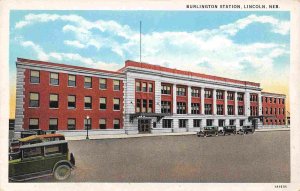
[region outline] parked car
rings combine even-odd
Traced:
[[[57,141],[51,141],[25,145],[20,146],[19,152],[11,153],[9,155],[9,180],[14,181],[23,181],[41,177],[51,175],[53,175],[55,179],[60,181],[65,180],[71,175],[71,171],[75,166],[75,158],[73,154],[69,152],[68,145],[67,141],[63,140]]]
[[[208,127],[204,127],[202,131],[201,129],[198,133],[197,131],[197,136],[199,137],[204,136],[202,137],[210,136],[214,136],[212,135],[218,136],[218,127],[216,126],[206,126]]]
[[[243,126],[239,131],[238,133],[243,135],[246,134],[252,133],[252,135],[255,131],[255,128],[253,126],[247,125],[248,126]]]
[[[224,135],[228,134],[231,135],[229,134],[234,134],[234,135],[238,132],[236,130],[236,126],[225,126],[224,125],[223,130],[220,131],[220,134],[226,136]]]
[[[11,141],[10,144],[9,152],[16,152],[19,150],[20,146],[30,144],[40,143],[43,142],[50,141],[65,140],[65,139],[64,135],[60,134],[43,134],[41,135],[33,135],[23,138],[22,138],[15,140]]]

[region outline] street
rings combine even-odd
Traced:
[[[69,151],[74,153],[76,160],[76,168],[67,182],[193,182],[198,183],[213,182],[226,183],[234,182],[239,183],[286,182],[290,181],[290,131],[273,131],[271,132],[258,132],[248,135],[235,135],[200,138],[195,135],[169,136],[146,137],[122,139],[87,140],[75,141],[69,141]],[[30,181],[32,182],[56,182],[52,177],[43,178]]]

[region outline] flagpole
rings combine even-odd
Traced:
[[[142,21],[140,21],[140,64],[141,62],[141,53],[142,55],[141,47],[142,41],[141,43],[142,39],[141,36],[142,30],[141,32],[142,28]]]

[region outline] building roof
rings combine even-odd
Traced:
[[[282,97],[286,97],[286,95],[284,94],[275,93],[269,92],[261,92],[262,94],[262,96],[273,96]]]
[[[135,67],[152,70],[169,73],[182,75],[196,77],[198,78],[218,81],[232,83],[251,86],[260,87],[260,83],[258,83],[246,81],[237,80],[228,78],[220,77],[217,76],[204,74],[181,70],[169,68],[157,65],[156,65],[145,63],[136,62],[136,61],[127,60],[126,62],[125,60],[125,67],[122,68],[118,71],[121,71],[128,67]]]
[[[56,63],[52,62],[42,61],[27,59],[21,58],[17,58],[17,64],[18,62],[25,63],[29,63],[39,65],[53,66],[64,67],[74,69],[87,70],[97,72],[101,72],[115,74],[122,74],[121,72],[117,71],[111,71],[98,69],[83,67],[71,65],[65,64]]]

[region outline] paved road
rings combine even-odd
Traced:
[[[243,136],[239,135],[199,138],[194,135],[177,136],[144,137],[140,138],[120,139],[92,140],[84,141],[69,141],[69,148],[75,154],[77,168],[68,181],[73,182],[246,182],[250,183],[267,182],[290,182],[290,136],[289,131],[274,131],[272,132],[257,132],[252,135],[247,135]],[[55,181],[50,177],[41,179],[35,180],[33,182],[47,182]]]

